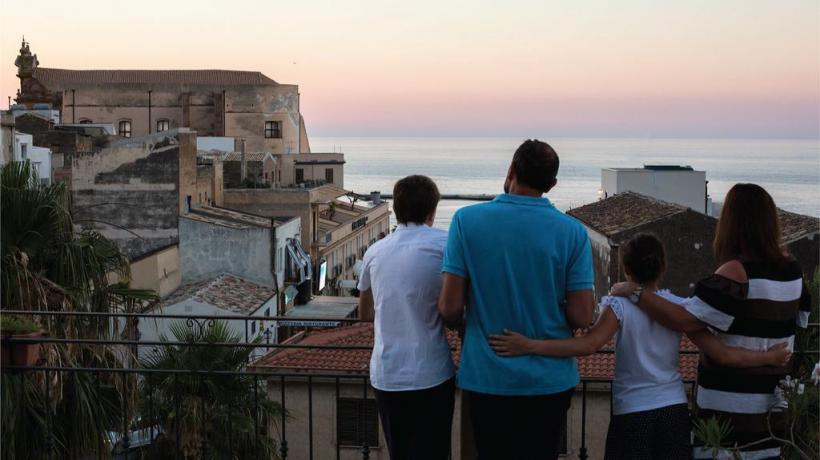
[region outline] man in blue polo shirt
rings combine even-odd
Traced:
[[[462,208],[453,217],[443,261],[444,280],[438,307],[443,318],[451,323],[467,319],[457,380],[469,405],[479,459],[557,459],[560,437],[574,387],[580,382],[574,358],[554,358],[531,355],[500,358],[489,346],[488,337],[510,329],[534,338],[566,338],[572,335],[573,329],[586,327],[592,322],[593,302],[593,274],[589,239],[582,224],[558,210],[543,196],[557,184],[558,155],[547,143],[528,139],[516,151],[506,177],[504,193],[491,202]]]

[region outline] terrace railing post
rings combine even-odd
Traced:
[[[103,460],[103,447],[104,449],[103,437],[99,435],[98,440],[98,449],[97,456],[98,460]],[[97,392],[97,394],[101,394],[101,380],[99,372],[95,372],[96,380],[95,384]]]
[[[258,376],[254,375],[254,440],[254,458],[258,460],[259,454],[259,430],[258,423],[259,419],[258,406],[259,403],[258,398]]]
[[[181,442],[180,433],[180,425],[181,423],[179,395],[178,376],[176,373],[173,377],[174,383],[174,403],[175,407],[174,412],[174,425],[175,433],[176,453],[178,457],[182,456]]]
[[[50,396],[49,385],[50,387],[49,376],[49,370],[44,370],[44,388],[45,396],[44,400],[46,421],[46,434],[45,445],[47,453],[47,458],[51,459],[53,454],[53,437]]]
[[[208,438],[208,430],[207,417],[202,416],[202,435],[200,441],[200,458],[208,458],[207,452],[208,446],[207,442]],[[199,387],[204,389],[203,383],[204,377],[200,374],[199,383],[200,383]],[[208,401],[203,401],[203,409],[207,408]]]
[[[308,425],[309,431],[308,435],[309,447],[309,458],[312,460],[313,458],[313,408],[312,385],[312,377],[308,375]]]
[[[157,446],[154,445],[154,426],[153,403],[153,395],[152,376],[148,376],[147,381],[148,401],[149,421],[148,419],[149,428],[149,432],[150,436],[149,441],[150,450],[157,454]]]
[[[281,402],[281,429],[280,452],[280,456],[282,460],[286,460],[288,455],[288,446],[286,436],[286,411],[285,388],[285,378],[283,375],[280,380]]]
[[[363,460],[369,460],[370,448],[369,450],[367,435],[368,432],[367,427],[367,389],[368,381],[367,377],[363,377],[363,396],[361,409],[362,427],[362,439],[363,443],[362,450],[362,456]]]
[[[335,397],[336,425],[334,428],[336,435],[336,460],[340,460],[340,443],[339,434],[340,416],[338,408],[339,408],[340,390],[340,380],[338,376],[335,379]]]
[[[586,445],[586,406],[587,386],[587,382],[583,380],[582,385],[582,416],[581,439],[581,446],[579,450],[579,460],[587,460],[588,457]]]

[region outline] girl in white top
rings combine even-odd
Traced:
[[[690,427],[687,400],[679,370],[680,333],[671,330],[654,321],[628,299],[620,297],[604,297],[601,302],[601,314],[596,324],[582,337],[550,340],[529,338],[512,331],[505,330],[504,335],[490,336],[490,344],[499,356],[515,356],[525,354],[535,354],[549,356],[581,356],[594,353],[617,335],[615,342],[615,374],[612,384],[613,400],[613,413],[607,438],[606,459],[691,459]],[[657,283],[666,267],[663,245],[655,236],[643,234],[631,239],[622,249],[623,268],[630,280],[676,304],[685,301],[666,290],[657,291]],[[725,346],[707,330],[689,334],[690,339],[713,360],[725,366],[750,367],[765,365],[783,365],[791,354],[781,345],[764,352],[757,352]]]

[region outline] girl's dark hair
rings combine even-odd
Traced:
[[[632,277],[634,282],[641,284],[657,281],[666,269],[666,259],[664,247],[661,241],[653,235],[649,234],[639,234],[627,242],[623,247],[621,251],[622,263],[625,270],[629,272]]]
[[[721,265],[732,260],[753,260],[778,264],[787,260],[788,255],[783,246],[777,209],[771,196],[761,186],[754,184],[736,184],[727,193],[718,223],[713,244],[713,249],[717,264]]]

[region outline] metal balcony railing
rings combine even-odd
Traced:
[[[293,349],[334,350],[353,353],[372,349],[363,345],[310,345],[295,343],[271,343],[271,335],[260,331],[255,338],[248,326],[255,321],[311,321],[315,318],[227,316],[210,316],[146,313],[114,313],[2,310],[3,314],[38,317],[41,324],[52,326],[68,320],[94,323],[100,333],[95,337],[72,338],[48,336],[33,338],[2,338],[4,345],[39,343],[45,345],[103,347],[123,351],[122,358],[115,366],[70,366],[47,360],[30,367],[2,364],[2,378],[32,379],[41,395],[42,406],[30,410],[42,415],[46,429],[44,443],[47,458],[140,458],[132,451],[140,446],[144,458],[184,458],[183,452],[192,447],[183,444],[183,423],[175,421],[191,408],[180,407],[185,396],[177,392],[159,402],[161,386],[188,385],[192,392],[201,387],[243,381],[250,390],[242,399],[243,405],[237,405],[235,400],[213,410],[226,411],[228,428],[221,431],[209,425],[200,427],[201,436],[195,445],[196,458],[214,458],[214,447],[227,447],[235,458],[248,459],[265,458],[264,446],[272,447],[277,458],[288,459],[291,448],[288,435],[297,421],[288,413],[294,402],[303,406],[307,397],[307,433],[300,433],[299,439],[307,438],[307,458],[313,459],[316,455],[314,394],[318,385],[332,389],[337,409],[342,399],[350,401],[350,394],[358,394],[362,401],[355,446],[342,442],[337,431],[335,443],[335,458],[339,459],[353,447],[367,460],[371,454],[368,431],[372,426],[366,421],[368,394],[372,396],[367,372],[313,373],[278,371],[274,373],[244,367],[240,369],[180,368],[144,368],[136,359],[141,353],[159,350],[163,347],[194,348],[198,350],[233,349]],[[107,427],[92,452],[71,452],[71,439],[56,439],[55,431],[57,382],[75,381],[82,376],[90,376],[97,387],[105,385],[119,391],[118,425]],[[135,321],[160,321],[176,320],[189,329],[194,337],[200,337],[218,321],[233,321],[244,325],[244,342],[220,342],[143,340],[135,335]],[[611,380],[584,378],[578,388],[581,400],[581,437],[578,458],[587,459],[587,395],[591,384],[611,384]],[[253,423],[245,429],[235,429],[230,425],[239,419],[230,415],[244,409]],[[271,401],[279,406],[275,416],[267,416],[262,409]],[[168,409],[169,404],[174,417],[160,415],[160,406]],[[358,319],[341,320],[344,325],[366,322]],[[217,438],[216,433],[227,434],[227,439]],[[203,417],[202,424],[214,424]],[[336,431],[340,427],[337,412]],[[297,385],[307,392],[294,390]],[[70,394],[64,393],[59,397],[68,398]],[[304,419],[298,426],[305,427]]]

